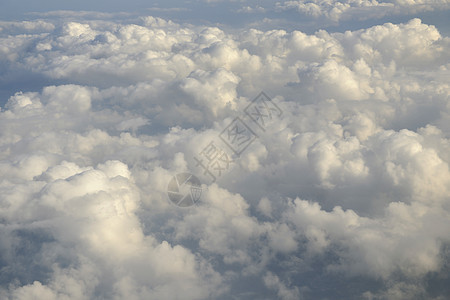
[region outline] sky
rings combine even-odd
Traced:
[[[450,3],[446,0],[412,0],[186,1],[4,1],[0,2],[0,299],[409,299],[448,299],[450,292]]]

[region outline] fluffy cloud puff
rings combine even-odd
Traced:
[[[341,20],[348,20],[354,18],[359,19],[380,18],[387,15],[398,14],[408,14],[426,11],[431,11],[441,9],[449,9],[449,2],[445,0],[430,1],[414,0],[410,1],[398,0],[388,1],[366,0],[362,1],[348,0],[340,1],[334,0],[330,1],[326,0],[320,0],[306,1],[302,0],[300,1],[291,1],[277,2],[276,9],[280,11],[295,10],[304,15],[316,18],[322,18],[337,22]]]
[[[414,19],[404,24],[386,24],[359,30],[332,34],[322,30],[312,35],[297,31],[249,29],[235,34],[215,27],[195,27],[149,17],[126,23],[96,20],[63,22],[2,23],[0,55],[2,79],[11,74],[46,79],[39,90],[14,90],[0,112],[0,163],[1,297],[9,299],[100,299],[104,298],[157,299],[262,298],[309,299],[339,296],[343,298],[444,298],[447,292],[450,213],[449,69],[449,41],[435,27]],[[230,153],[218,134],[238,115],[257,133],[258,137],[214,184],[207,181],[193,159],[212,141]],[[196,206],[182,210],[167,200],[167,185],[173,174],[190,171],[204,180],[202,200]],[[246,118],[243,110],[261,90],[268,92],[284,113],[263,130]]]

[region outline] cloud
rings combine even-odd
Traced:
[[[288,299],[344,298],[444,298],[448,272],[450,170],[448,57],[449,38],[417,18],[401,24],[389,23],[341,33],[249,29],[237,32],[223,28],[188,25],[153,17],[124,21],[74,14],[69,21],[41,20],[1,24],[0,73],[3,79],[12,74],[45,78],[40,87],[15,88],[0,110],[0,268],[0,297],[7,299],[31,299],[36,296],[51,299],[179,299],[273,298]],[[228,153],[233,152],[218,136],[238,115],[258,137],[213,183],[194,158],[212,142]],[[196,206],[180,209],[167,200],[167,185],[173,175],[183,172],[193,173],[203,181],[202,198]],[[261,129],[243,111],[262,89],[283,112]]]
[[[348,20],[353,18],[358,19],[382,18],[387,15],[398,14],[411,14],[424,11],[430,11],[449,8],[448,2],[444,0],[432,1],[404,1],[400,0],[390,1],[355,1],[351,0],[339,1],[324,1],[320,0],[308,1],[285,1],[276,3],[276,9],[280,11],[285,11],[294,10],[304,15],[316,18],[322,18],[337,22],[343,20]]]
[[[0,21],[0,32],[4,31],[9,33],[13,33],[34,32],[48,32],[54,30],[55,26],[51,23],[46,21],[40,20],[34,21]]]
[[[264,283],[270,288],[277,290],[277,296],[281,299],[299,299],[299,295],[298,288],[295,287],[294,289],[289,289],[281,282],[280,281],[278,277],[269,272],[264,278]]]
[[[266,9],[263,7],[259,5],[257,5],[253,7],[251,6],[245,6],[237,10],[238,13],[262,13],[266,12]]]

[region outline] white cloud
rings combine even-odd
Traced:
[[[331,1],[321,0],[317,0],[307,1],[301,0],[299,1],[285,1],[276,3],[276,9],[280,11],[295,10],[302,14],[316,18],[324,18],[336,22],[341,20],[379,18],[389,15],[402,14],[411,14],[424,11],[431,11],[449,8],[449,3],[445,0],[428,1],[402,0],[387,1],[367,0],[347,0],[341,1],[335,0]]]
[[[151,17],[131,21],[85,20],[76,14],[67,22],[43,20],[1,24],[0,72],[4,78],[8,74],[33,74],[48,81],[42,88],[26,87],[16,89],[0,112],[0,239],[1,298],[30,299],[37,296],[52,299],[171,299],[250,298],[313,299],[333,296],[336,289],[327,283],[362,281],[345,292],[343,297],[402,298],[417,294],[436,299],[447,290],[428,287],[433,275],[445,277],[450,220],[450,163],[448,58],[449,40],[434,27],[415,19],[403,24],[385,24],[343,33],[320,31],[309,35],[299,31],[249,29],[240,33],[214,27],[199,27]],[[193,159],[211,141],[230,151],[217,135],[238,115],[259,135],[255,141],[216,182],[211,185]],[[180,209],[167,200],[166,187],[173,174],[191,171],[204,181],[202,200],[194,207]],[[263,131],[242,112],[262,89],[270,95],[284,113]]]
[[[295,287],[292,289],[287,288],[279,279],[277,276],[269,272],[264,276],[264,282],[267,287],[271,289],[275,289],[277,292],[277,296],[281,299],[285,300],[294,299],[299,299],[300,295],[297,287]]]
[[[40,20],[34,21],[0,21],[0,32],[8,32],[9,34],[13,33],[34,32],[48,32],[54,30],[55,28],[54,24],[46,21]]]
[[[257,5],[253,7],[251,6],[246,6],[242,7],[236,11],[239,13],[263,13],[267,10],[265,8],[259,5]]]

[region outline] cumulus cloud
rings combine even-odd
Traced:
[[[385,1],[370,0],[358,1],[351,0],[339,1],[336,0],[330,1],[317,0],[309,1],[300,0],[302,1],[291,1],[277,2],[276,9],[280,11],[294,10],[304,15],[316,18],[322,18],[337,22],[341,20],[346,20],[354,18],[359,19],[380,18],[387,15],[398,14],[408,14],[426,11],[430,11],[449,8],[449,4],[447,0],[425,1],[419,0],[405,1],[401,0]]]
[[[7,299],[129,299],[264,299],[369,298],[444,299],[447,292],[450,233],[450,135],[449,38],[417,18],[401,24],[390,23],[341,33],[249,29],[237,32],[216,27],[188,25],[153,17],[124,21],[73,14],[70,19],[1,22],[0,73],[3,79],[13,74],[41,78],[40,87],[26,86],[12,90],[0,110],[0,297]],[[258,137],[240,156],[234,155],[232,166],[211,183],[194,158],[211,142],[231,153],[219,135],[238,116]],[[167,184],[175,173],[190,172],[202,179],[202,197],[196,206],[180,209],[167,199]],[[262,89],[283,112],[262,129],[243,112]],[[377,5],[352,2],[351,7]]]

